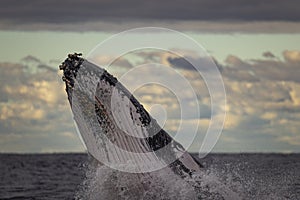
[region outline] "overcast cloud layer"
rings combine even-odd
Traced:
[[[55,1],[48,0],[42,1],[31,0],[27,1],[7,0],[1,1],[0,16],[2,20],[11,20],[22,23],[41,22],[53,22],[57,23],[93,21],[98,20],[119,18],[124,19],[157,19],[194,20],[222,20],[267,21],[300,21],[300,16],[299,9],[300,3],[296,0],[270,0],[266,1],[256,0],[249,1],[243,0],[229,0],[225,1],[221,0],[186,0],[188,1],[172,0],[161,1],[157,0],[150,1],[130,0],[126,1],[112,0],[77,0]]]
[[[212,0],[162,1],[147,1],[131,0],[127,1],[109,0],[90,0],[86,1],[82,0],[53,1],[49,0],[41,1],[31,0],[27,1],[5,0],[1,1],[0,14],[0,29],[5,30],[63,30],[91,31],[100,30],[105,31],[125,29],[141,26],[167,26],[168,28],[209,31],[244,31],[245,28],[250,29],[255,32],[268,32],[275,31],[281,27],[281,31],[292,32],[299,32],[300,13],[299,11],[300,3],[296,0],[286,0],[288,1],[276,0],[263,1],[257,0],[250,1],[240,0],[231,0],[227,1],[219,0]]]

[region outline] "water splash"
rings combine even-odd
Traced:
[[[118,171],[101,164],[95,159],[90,156],[90,160],[86,166],[86,178],[77,195],[77,200],[86,199],[106,199],[110,200],[117,199],[144,199],[148,200],[161,199],[169,200],[174,199],[220,199],[229,200],[242,199],[241,190],[240,193],[235,192],[229,188],[228,183],[222,183],[218,176],[210,171],[202,171],[195,174],[190,178],[183,179],[180,177],[175,175],[170,168],[165,168],[154,172],[141,174],[135,173],[130,173]]]

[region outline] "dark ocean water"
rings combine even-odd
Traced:
[[[206,181],[216,183],[214,190],[221,189],[225,187],[237,194],[240,199],[300,199],[300,154],[211,154],[200,161],[205,165],[204,170],[207,177]],[[74,199],[79,196],[84,196],[83,184],[88,179],[86,176],[90,163],[90,159],[87,154],[36,154],[26,155],[0,154],[0,199]]]

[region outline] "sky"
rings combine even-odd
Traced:
[[[133,28],[149,26],[153,27],[157,26],[181,31],[202,45],[219,66],[226,90],[226,116],[224,128],[220,138],[213,151],[218,152],[300,152],[300,72],[300,26],[299,1],[293,0],[258,1],[232,0],[225,1],[217,0],[206,0],[202,1],[190,0],[184,1],[139,1],[135,0],[123,1],[112,0],[90,1],[77,0],[69,1],[24,1],[2,0],[0,10],[0,42],[1,46],[0,67],[0,152],[34,153],[55,152],[80,152],[85,151],[77,133],[58,68],[59,64],[64,60],[68,53],[81,52],[86,55],[98,44],[116,33]],[[176,100],[167,90],[154,86],[150,88],[141,88],[137,94],[139,100],[149,108],[154,104],[162,104],[168,112],[167,130],[172,131],[179,123]],[[192,71],[182,66],[181,70],[196,88],[199,96],[199,105],[205,116],[198,118],[194,118],[183,121],[187,126],[191,123],[199,123],[200,129],[190,151],[197,151],[202,141],[211,116],[209,96],[205,87]],[[169,65],[183,65],[182,61],[174,64],[174,56],[161,52],[144,54],[139,52],[118,59],[115,64],[117,70],[138,64],[156,61]]]

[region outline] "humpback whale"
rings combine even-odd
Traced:
[[[133,182],[135,186],[139,179],[141,187],[145,190],[146,184],[143,182],[150,177],[157,179],[162,176],[162,170],[168,178],[172,177],[176,180],[182,182],[180,187],[192,180],[193,175],[201,170],[202,165],[191,155],[161,127],[158,124],[131,93],[112,75],[104,69],[89,61],[83,58],[81,54],[69,54],[65,61],[58,68],[63,71],[63,80],[66,86],[66,91],[74,118],[81,136],[90,155],[94,158],[96,165],[103,166],[109,166],[106,170],[114,170],[124,174],[123,178],[135,173]],[[139,188],[137,185],[133,188]]]

